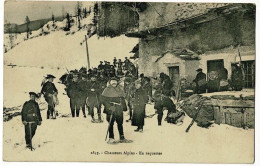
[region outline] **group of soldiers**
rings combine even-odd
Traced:
[[[81,109],[83,114],[86,119],[86,107],[92,119],[91,122],[96,123],[102,123],[103,119],[101,107],[106,115],[105,119],[109,122],[108,131],[109,139],[108,143],[112,144],[116,143],[114,136],[113,126],[116,121],[120,137],[120,141],[126,143],[131,141],[125,139],[123,129],[123,111],[129,111],[129,117],[125,122],[131,122],[131,126],[136,126],[135,132],[143,132],[146,117],[157,115],[158,126],[162,126],[163,110],[169,110],[165,119],[168,123],[178,123],[182,121],[185,114],[178,111],[172,99],[175,95],[173,88],[173,82],[167,74],[161,72],[158,78],[147,77],[143,74],[138,75],[138,71],[135,65],[126,57],[124,62],[114,58],[112,66],[108,61],[101,62],[97,68],[87,70],[83,68],[76,70],[69,71],[60,78],[60,83],[64,84],[66,93],[70,100],[71,117],[79,117]],[[25,136],[27,147],[31,147],[30,141],[34,135],[38,125],[40,125],[42,120],[40,112],[39,106],[35,99],[41,96],[34,92],[30,92],[30,100],[25,103],[22,110],[22,120],[25,126]],[[219,69],[217,74],[210,74],[210,78],[216,78],[206,81],[206,75],[201,68],[197,69],[197,74],[193,82],[195,85],[194,93],[204,93],[211,88],[212,91],[221,91],[226,90],[229,85],[224,82],[228,77],[227,71],[224,67]],[[43,95],[48,104],[47,115],[47,119],[56,119],[55,107],[58,103],[57,95],[58,91],[53,82],[55,76],[51,75],[47,75],[45,80],[42,84],[42,89],[40,94]],[[242,70],[240,66],[236,64],[233,68],[231,78],[231,85],[234,90],[241,90]],[[155,114],[146,116],[146,105],[154,102]],[[96,107],[97,113],[93,113]],[[212,77],[216,75],[218,77]]]
[[[174,94],[172,90],[173,84],[168,75],[161,73],[158,80],[158,84],[153,87],[150,78],[138,73],[136,68],[130,60],[126,58],[124,62],[117,61],[115,57],[113,65],[108,62],[100,62],[100,65],[92,70],[87,70],[82,67],[79,71],[73,70],[63,75],[60,79],[61,83],[65,85],[65,90],[70,100],[71,117],[79,117],[80,111],[82,109],[83,117],[87,118],[86,111],[86,107],[88,111],[88,115],[90,115],[93,123],[103,123],[103,118],[101,112],[102,104],[104,108],[102,112],[106,114],[106,119],[109,123],[108,131],[109,137],[108,143],[112,144],[116,143],[114,136],[113,126],[116,121],[120,137],[120,142],[129,143],[129,140],[125,139],[123,129],[123,111],[129,111],[129,119],[125,120],[128,122],[131,121],[132,126],[136,126],[135,132],[143,132],[144,120],[147,117],[145,112],[147,103],[154,102],[156,111],[158,115],[158,125],[160,126],[162,122],[163,110],[168,110],[167,117],[171,113],[177,112],[175,105],[171,99]],[[30,147],[28,134],[31,140],[36,130],[37,126],[41,124],[42,119],[40,115],[39,107],[35,99],[41,96],[40,95],[30,91],[30,100],[24,104],[22,112],[22,119],[25,125],[26,141],[27,147]],[[41,93],[48,104],[47,118],[56,119],[55,107],[58,102],[57,97],[58,91],[53,82],[55,76],[51,75],[47,75],[46,79],[43,83]],[[97,111],[97,119],[95,119],[94,107]],[[30,128],[27,124],[29,122],[34,122],[34,126],[30,125]],[[155,89],[155,93],[153,93],[153,89]]]

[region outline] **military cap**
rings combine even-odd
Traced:
[[[46,79],[52,78],[56,78],[56,77],[50,74],[49,73],[46,77]]]
[[[202,69],[200,68],[195,71],[202,71]]]
[[[109,81],[114,80],[118,81],[120,80],[116,77],[113,77],[109,79],[111,80]]]
[[[33,92],[29,92],[29,95],[33,95],[38,98],[39,98],[39,95],[37,93]]]

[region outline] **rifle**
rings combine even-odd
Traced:
[[[186,132],[188,133],[193,124],[197,118],[198,115],[203,104],[202,105],[202,101],[197,109],[197,111],[189,126],[187,127]]]
[[[238,53],[240,60],[241,70],[242,68],[243,81],[245,80],[245,70],[243,65],[242,64],[242,58],[238,47]]]
[[[112,111],[110,118],[108,127],[105,139],[106,142],[108,134],[109,133],[109,129],[111,124],[113,113],[114,112],[116,107],[115,108],[116,105],[120,106],[121,104],[115,102],[111,102],[109,103],[113,104],[114,107],[113,108],[111,111]]]

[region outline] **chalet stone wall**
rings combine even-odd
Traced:
[[[146,39],[140,39],[139,46],[140,63],[140,71],[148,75],[160,73],[163,66],[157,68],[153,68],[156,66],[154,59],[156,59],[168,50],[180,49],[189,49],[201,55],[207,56],[209,55],[207,52],[220,50],[232,46],[236,46],[239,44],[243,46],[250,46],[254,51],[255,43],[255,20],[251,16],[246,14],[242,15],[238,13],[239,14],[233,14],[226,17],[221,17],[215,20],[183,29],[177,29],[171,33],[165,33],[155,36],[150,36]],[[231,70],[231,66],[230,62],[234,62],[236,58],[237,54],[237,49],[235,49],[227,55],[222,54],[220,58],[228,58],[227,63],[225,67]],[[142,24],[150,25],[151,23],[146,22],[142,22],[140,18],[140,27],[144,26]],[[198,65],[205,69],[205,61]],[[146,16],[148,19],[148,11],[147,14],[141,14],[142,17]],[[156,56],[157,58],[151,58]],[[156,71],[156,69],[160,69]]]

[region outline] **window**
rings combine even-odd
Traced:
[[[247,88],[254,88],[255,86],[255,61],[253,60],[251,61],[244,61],[242,62],[245,74],[245,78],[244,87]]]

